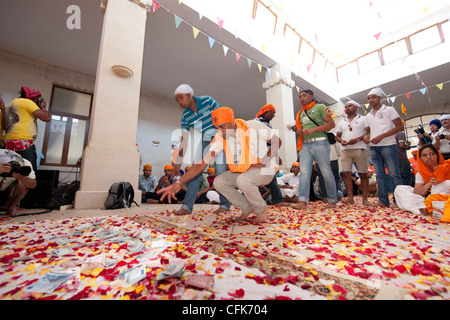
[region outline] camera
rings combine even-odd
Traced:
[[[40,106],[44,100],[43,98],[40,98],[36,103],[39,108]]]
[[[423,124],[419,124],[419,128],[414,130],[415,133],[422,136],[421,140],[422,144],[431,144],[433,140],[429,137],[424,135],[425,133],[425,131],[422,125]]]
[[[2,173],[0,176],[5,177],[12,177],[12,174],[13,172],[24,176],[28,176],[31,172],[31,167],[27,166],[22,166],[16,161],[10,161],[11,169],[11,171]]]
[[[440,134],[439,137],[441,139],[445,139],[446,137],[446,135],[442,134]]]

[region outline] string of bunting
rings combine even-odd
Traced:
[[[234,50],[222,43],[218,41],[205,32],[199,29],[193,25],[186,21],[181,18],[166,8],[153,0],[153,7],[152,12],[155,13],[158,9],[162,8],[174,16],[176,29],[177,27],[178,29],[182,22],[186,24],[192,28],[193,34],[194,39],[197,39],[198,35],[201,34],[205,35],[208,39],[210,48],[214,46],[215,42],[223,47],[224,57],[230,51],[234,52],[235,56],[236,62],[239,62],[241,58],[246,58],[249,68],[251,68],[252,64],[256,64],[260,73],[261,73],[263,68],[265,68],[270,76],[272,72],[276,73],[279,78],[280,74],[279,72],[275,71],[268,67],[261,64],[238,52]],[[225,21],[217,17],[219,29],[221,30]],[[199,18],[202,19],[202,14],[199,12]],[[182,0],[179,0],[179,4],[181,4]]]
[[[256,64],[260,73],[264,67],[267,71],[270,78],[272,71],[276,73],[277,77],[285,77],[285,75],[273,70],[269,67],[263,65],[238,52],[234,50],[210,36],[210,35],[184,20],[168,9],[155,1],[153,1],[152,12],[155,13],[158,9],[162,8],[174,16],[176,29],[180,27],[181,23],[185,23],[192,28],[194,40],[196,39],[200,33],[207,37],[211,49],[216,43],[223,47],[224,57],[230,51],[234,52],[236,61],[239,62],[243,58],[247,59],[248,67],[251,68],[252,64]],[[396,98],[400,96],[405,95],[408,100],[411,94],[419,91],[424,95],[428,92],[428,88],[415,70],[414,72],[417,81],[421,83],[422,87],[421,89],[402,94],[395,96],[386,95],[389,102],[393,104]],[[217,23],[220,30],[221,30],[225,21],[217,16]],[[433,86],[437,87],[442,91],[443,84],[450,82],[450,80]],[[369,0],[369,9],[375,9],[372,1]],[[377,18],[381,20],[381,13],[376,9]],[[380,39],[381,32],[373,36],[378,40]],[[426,14],[431,7],[428,7],[422,10]],[[312,64],[307,66],[307,72],[311,71]],[[402,103],[402,112],[406,113],[406,109]],[[263,52],[267,51],[264,43],[262,46]],[[299,93],[301,88],[297,85],[294,85]],[[199,11],[199,19],[202,19],[203,15]],[[431,104],[431,99],[428,93],[430,106]],[[365,104],[366,112],[369,104]],[[178,0],[178,1],[181,6],[182,0]],[[314,78],[316,79],[317,74],[314,74]],[[403,61],[405,62],[406,56]],[[347,99],[351,100],[348,96]],[[252,43],[250,43],[251,47]]]
[[[387,99],[387,101],[393,105],[395,102],[396,98],[401,97],[399,96],[404,96],[409,100],[411,96],[412,93],[419,92],[423,95],[424,95],[429,92],[429,88],[433,87],[437,87],[438,89],[442,91],[443,89],[444,84],[450,83],[450,80],[433,85],[428,87],[424,85],[422,80],[420,80],[423,85],[423,88],[411,91],[407,93],[404,93],[394,96],[389,95],[383,92],[385,95]],[[402,113],[406,114],[406,108],[404,104],[402,103],[401,105]],[[368,102],[367,104],[363,105],[365,108],[365,115],[367,112],[367,110],[369,106]],[[348,101],[352,100],[351,98],[347,96]],[[420,79],[419,78],[416,72],[416,79]]]

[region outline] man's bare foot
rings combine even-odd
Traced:
[[[254,222],[259,223],[266,222],[267,220],[267,209],[261,213],[257,213],[256,215],[256,219],[255,217]]]
[[[298,202],[298,203],[291,206],[292,208],[300,210],[305,210],[307,209],[307,205],[306,202],[302,201],[300,202]]]
[[[16,206],[17,207],[11,207],[6,210],[6,214],[11,216],[13,217],[21,215],[23,213],[24,209],[20,208]]]
[[[277,206],[289,206],[292,204],[288,202],[280,202],[272,205]]]
[[[364,199],[363,198],[362,203],[364,206],[369,206],[370,205],[368,199]]]
[[[248,213],[243,213],[238,217],[234,220],[237,222],[240,222],[246,220],[248,217],[252,212],[246,212]]]
[[[325,208],[328,209],[336,208],[336,203],[334,202],[331,202],[327,203],[327,204]]]
[[[147,198],[146,203],[151,204],[158,204],[160,203],[159,200],[152,199],[148,199]]]
[[[181,208],[177,211],[174,210],[173,213],[176,215],[188,215],[192,213],[183,208]]]
[[[428,216],[429,214],[427,209],[425,208],[419,208],[419,210],[421,214],[421,215]]]
[[[344,200],[342,200],[342,203],[347,204],[353,204],[355,203],[353,199],[354,198],[348,198]]]
[[[226,209],[222,207],[220,207],[214,211],[214,214],[224,213],[228,211],[230,209]]]
[[[373,207],[381,207],[385,208],[390,206],[387,206],[381,202],[377,202],[377,203],[370,205]]]

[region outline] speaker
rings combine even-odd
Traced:
[[[59,174],[59,170],[36,170],[36,177],[37,185],[35,189],[30,189],[24,199],[20,203],[20,207],[25,208],[45,208],[45,204],[47,200],[50,196],[52,191],[58,187]]]

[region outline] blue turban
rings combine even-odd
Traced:
[[[431,121],[429,125],[432,126],[430,125],[434,124],[439,128],[441,128],[442,125],[440,121],[441,120],[435,119]]]

